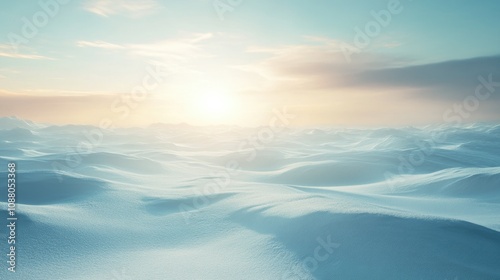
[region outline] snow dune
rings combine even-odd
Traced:
[[[125,128],[106,132],[90,126],[55,126],[38,124],[14,118],[0,118],[0,165],[5,167],[0,175],[6,183],[6,166],[9,161],[17,164],[18,226],[18,265],[16,274],[0,269],[0,279],[345,279],[500,279],[500,125],[476,124],[461,127],[433,126],[417,128],[343,129],[289,129],[254,145],[242,145],[261,128],[197,127],[158,124],[145,128]],[[0,198],[1,209],[7,208],[5,191]],[[2,229],[0,238],[6,240],[6,231]],[[6,221],[6,211],[2,211],[0,218]],[[1,251],[6,252],[7,244],[3,242]]]

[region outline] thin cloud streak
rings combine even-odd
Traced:
[[[161,7],[157,1],[151,0],[143,0],[139,1],[131,0],[87,0],[83,6],[84,9],[90,12],[103,17],[108,17],[114,15],[124,15],[129,17],[136,18],[144,16],[152,13],[156,11]]]
[[[75,44],[79,47],[90,47],[108,49],[123,49],[126,47],[119,45],[110,43],[102,41],[79,41]]]
[[[118,44],[102,41],[77,41],[76,44],[79,47],[88,47],[112,50],[122,50],[127,52],[128,54],[137,56],[159,58],[185,60],[191,58],[209,56],[207,52],[201,47],[201,43],[213,37],[212,33],[205,33],[201,34],[193,34],[182,38],[170,39],[150,43],[140,44]]]
[[[48,57],[39,55],[22,54],[16,53],[10,53],[0,52],[0,57],[14,58],[23,59],[53,59]]]
[[[29,54],[14,52],[12,51],[12,47],[8,45],[0,44],[0,57],[12,58],[19,59],[34,59],[32,60],[41,59],[54,59],[52,58],[35,54]]]

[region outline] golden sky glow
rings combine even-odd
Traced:
[[[499,93],[491,90],[500,77],[497,37],[488,36],[498,20],[494,7],[484,8],[482,15],[486,26],[467,21],[468,27],[473,38],[468,38],[452,33],[437,33],[435,26],[442,26],[441,14],[421,3],[405,3],[392,11],[391,22],[381,25],[372,14],[388,8],[386,1],[372,1],[368,6],[346,1],[318,1],[314,6],[295,0],[277,3],[262,1],[236,7],[222,18],[208,1],[133,1],[127,0],[107,1],[87,0],[80,3],[61,4],[46,25],[31,28],[27,22],[20,19],[42,9],[37,3],[9,3],[15,13],[8,13],[2,20],[7,39],[0,40],[0,111],[3,116],[16,116],[41,122],[95,124],[106,118],[118,125],[142,125],[160,122],[201,125],[224,124],[251,126],[265,124],[274,109],[286,107],[297,115],[295,125],[397,125],[438,123],[459,118],[467,122],[498,120]],[[425,26],[415,26],[410,19],[421,15],[425,11]],[[475,95],[476,89],[481,86],[488,90],[489,96],[482,100]],[[372,34],[363,28],[372,24],[380,25],[377,32]],[[462,17],[456,17],[453,27],[461,23]],[[461,15],[466,12],[465,8],[453,12]],[[489,2],[484,5],[496,6],[498,2]]]

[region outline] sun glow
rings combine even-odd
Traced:
[[[204,121],[230,122],[230,118],[235,118],[235,102],[228,93],[222,90],[206,90],[197,95],[197,100],[196,113],[197,117]]]
[[[217,94],[216,94],[211,93],[206,95],[201,99],[201,103],[200,105],[202,110],[206,113],[212,115],[222,115],[226,113],[230,109],[230,105],[228,99],[224,96]]]

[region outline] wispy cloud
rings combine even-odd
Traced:
[[[315,108],[318,122],[326,119],[330,120],[351,116],[363,123],[371,123],[369,116],[377,115],[377,120],[387,123],[427,121],[441,121],[443,112],[452,104],[459,104],[468,96],[475,93],[479,76],[487,77],[491,74],[495,83],[500,80],[500,56],[484,57],[431,63],[418,65],[411,59],[394,55],[369,52],[359,53],[357,58],[349,63],[344,58],[337,42],[319,38],[306,38],[309,40],[301,44],[259,48],[250,48],[248,52],[258,52],[269,56],[264,59],[238,68],[264,76],[269,85],[267,90],[274,97],[289,102],[298,102],[291,106]],[[481,103],[481,111],[474,115],[475,120],[486,119],[493,115],[500,101],[500,95],[494,93],[487,104]],[[399,116],[400,120],[394,120],[395,115]],[[423,107],[426,113],[422,116]],[[327,103],[328,107],[320,107]]]
[[[106,95],[110,92],[100,91],[76,90],[68,89],[23,89],[16,92],[19,94],[23,94],[33,96],[80,96],[101,95]]]
[[[84,9],[90,12],[101,16],[106,17],[119,14],[135,18],[144,16],[152,13],[158,10],[160,6],[158,2],[154,0],[143,0],[139,1],[135,0],[88,0],[83,4]]]
[[[13,53],[1,52],[0,50],[0,57],[16,58],[23,59],[51,59],[48,57],[37,55],[27,54]]]
[[[328,89],[333,86],[338,87],[342,86],[346,80],[351,80],[353,75],[362,71],[387,67],[393,67],[398,66],[402,62],[395,59],[380,55],[375,55],[367,52],[358,54],[357,59],[349,62],[345,59],[343,51],[343,42],[327,38],[308,36],[303,44],[288,45],[271,48],[250,47],[247,52],[256,52],[269,54],[268,58],[252,64],[240,67],[240,69],[257,73],[269,80],[284,81],[285,86],[297,89],[316,89],[323,88]]]
[[[189,60],[195,58],[208,57],[209,55],[202,46],[203,42],[213,37],[212,33],[202,33],[200,34],[193,34],[179,38],[170,39],[148,43],[144,43],[138,44],[134,43],[124,44],[119,44],[102,41],[79,41],[75,44],[80,47],[87,47],[98,48],[108,50],[113,50],[122,51],[130,55],[171,62],[180,62]]]
[[[255,48],[248,49],[252,52],[262,52],[269,53],[269,57],[259,62],[241,67],[241,69],[257,73],[275,82],[276,86],[285,90],[321,90],[330,91],[352,89],[376,92],[391,90],[397,90],[401,92],[411,89],[420,91],[418,96],[433,99],[446,99],[461,98],[460,93],[466,93],[474,90],[478,76],[493,73],[495,77],[500,76],[500,56],[485,57],[439,62],[417,65],[411,60],[398,57],[367,52],[358,54],[357,59],[349,63],[343,57],[338,42],[320,38],[308,37],[309,41],[319,42],[319,44],[305,44],[263,49]]]
[[[107,49],[121,49],[126,48],[123,46],[106,42],[102,41],[79,41],[76,43],[78,47],[91,47]]]
[[[100,49],[107,52],[114,52],[125,56],[133,60],[147,61],[164,64],[164,70],[177,75],[184,74],[200,74],[199,63],[214,56],[207,49],[207,40],[213,37],[211,33],[206,33],[200,34],[196,33],[174,38],[146,43],[124,43],[118,44],[113,42],[97,41],[79,41],[75,44],[80,47],[93,48]]]
[[[13,52],[11,46],[5,45],[1,45],[0,43],[0,57],[14,58],[17,59],[52,59],[52,58],[40,55],[34,54],[26,54],[17,52]]]

